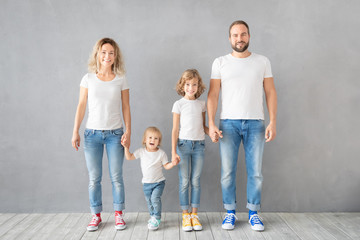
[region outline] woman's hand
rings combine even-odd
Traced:
[[[129,148],[130,148],[130,133],[128,133],[127,131],[122,135],[121,139],[121,143],[124,147]]]
[[[78,150],[78,149],[80,146],[80,136],[78,132],[74,132],[72,138],[71,143],[72,141],[72,148],[73,146],[76,150],[77,152]]]

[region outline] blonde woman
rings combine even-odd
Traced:
[[[88,105],[88,117],[84,134],[84,152],[89,175],[89,191],[90,207],[92,215],[92,219],[87,228],[88,231],[96,231],[101,223],[102,199],[101,183],[102,175],[102,159],[105,146],[107,154],[110,177],[112,183],[113,205],[115,213],[115,228],[118,230],[126,229],[126,225],[124,220],[122,211],[125,207],[125,196],[122,170],[124,157],[124,149],[122,145],[130,146],[131,126],[131,120],[129,100],[129,89],[127,80],[125,75],[124,64],[120,50],[116,42],[109,38],[103,38],[96,43],[91,54],[88,67],[89,71],[82,79],[80,85],[80,94],[79,101],[76,113],[72,139],[72,145],[77,151],[80,146],[80,140],[79,129],[85,114],[87,103]],[[126,127],[124,132],[122,116]]]

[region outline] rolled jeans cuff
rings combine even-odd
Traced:
[[[248,209],[252,211],[256,211],[260,210],[260,204],[254,205],[256,204],[247,203],[247,206],[246,206]]]
[[[235,203],[233,204],[224,204],[224,208],[227,210],[235,210],[236,208],[236,204]]]
[[[103,209],[102,206],[103,205],[99,205],[101,206],[91,207],[90,208],[92,214],[96,214],[101,213]]]
[[[114,210],[115,211],[121,211],[125,209],[125,204],[113,204]]]

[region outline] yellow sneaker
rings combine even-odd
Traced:
[[[194,230],[196,231],[200,231],[202,230],[202,226],[199,220],[200,220],[198,215],[196,214],[198,213],[192,213],[191,216],[191,222]]]
[[[183,231],[192,231],[193,227],[192,229],[191,219],[191,215],[188,213],[183,213],[182,216],[182,227]]]

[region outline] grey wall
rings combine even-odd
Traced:
[[[163,149],[170,155],[172,119],[171,109],[173,102],[180,98],[174,90],[175,83],[186,68],[197,68],[208,86],[212,60],[231,51],[227,36],[228,26],[233,20],[244,19],[249,23],[251,31],[250,51],[265,55],[271,60],[278,96],[278,134],[276,140],[266,145],[263,166],[264,179],[262,211],[360,211],[360,171],[359,124],[360,82],[358,78],[360,43],[359,35],[360,20],[358,16],[360,5],[358,0],[332,1],[238,1],[201,0],[197,1],[89,1],[85,3],[66,0],[20,1],[2,0],[0,10],[0,70],[1,74],[0,105],[0,212],[88,212],[89,208],[87,188],[88,180],[83,151],[75,152],[70,143],[81,77],[87,72],[87,61],[92,47],[97,40],[106,36],[114,38],[119,44],[124,54],[130,87],[132,120],[132,151],[139,147],[143,130],[150,125],[156,125],[162,130],[164,137]],[[218,146],[206,138],[206,160],[202,177],[202,211],[222,211]],[[127,211],[147,211],[141,185],[141,174],[139,161],[124,162]],[[177,170],[166,171],[167,183],[163,198],[164,211],[179,211]],[[238,209],[244,211],[246,205],[244,159],[242,149],[238,173]],[[112,199],[109,177],[105,167],[103,182],[103,198],[105,211],[112,211]],[[206,92],[201,98],[206,100]]]

